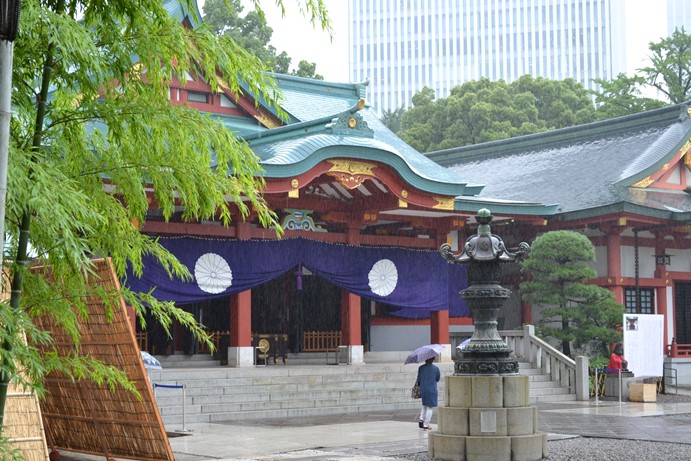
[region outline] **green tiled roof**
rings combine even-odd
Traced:
[[[520,201],[504,200],[493,197],[489,199],[477,197],[483,186],[476,181],[467,181],[468,176],[442,167],[404,142],[386,127],[368,106],[358,107],[358,103],[365,97],[367,83],[335,83],[278,74],[276,79],[282,92],[281,107],[289,116],[290,120],[286,126],[270,129],[262,127],[255,122],[229,117],[220,117],[221,122],[245,139],[260,159],[266,178],[283,178],[296,176],[308,171],[320,162],[332,158],[347,158],[366,161],[376,161],[390,166],[407,182],[420,190],[433,194],[456,196],[455,210],[474,212],[489,205],[496,213],[511,213],[529,215],[552,215],[557,207],[544,205],[534,201]],[[354,118],[358,121],[355,129],[346,125],[349,118]]]
[[[343,157],[381,162],[393,168],[411,186],[428,193],[457,196],[455,206],[457,210],[472,211],[483,207],[481,203],[492,203],[496,212],[516,210],[518,214],[552,214],[555,208],[534,202],[517,202],[476,198],[484,186],[475,181],[468,181],[468,175],[444,168],[411,147],[389,130],[369,107],[354,109],[365,96],[368,82],[356,83],[335,83],[297,77],[292,75],[274,74],[281,92],[280,106],[288,116],[287,125],[279,128],[267,129],[255,120],[209,113],[236,135],[245,139],[261,160],[265,177],[283,178],[302,174],[324,159]],[[195,11],[187,11],[178,0],[164,0],[164,5],[171,15],[182,21],[187,17],[195,28],[201,19],[194,1]],[[342,126],[345,116],[358,118],[357,130]],[[276,111],[260,98],[257,103],[276,116]],[[246,93],[249,89],[241,83]]]
[[[410,184],[426,192],[448,195],[476,195],[482,186],[470,184],[456,174],[441,167],[399,139],[383,124],[369,107],[357,110],[357,104],[364,94],[366,84],[338,84],[284,75],[275,76],[283,93],[282,108],[301,122],[245,136],[255,153],[260,157],[267,177],[287,177],[297,175],[307,171],[319,162],[329,158],[346,157],[355,159],[377,161],[392,166]],[[361,120],[362,129],[353,130],[330,128],[336,118],[353,113]]]
[[[202,20],[197,3],[197,1],[193,0],[188,3],[177,0],[164,0],[163,5],[168,12],[170,16],[177,19],[182,22],[186,17],[194,28],[202,24]],[[192,8],[188,9],[187,5],[188,5]]]
[[[485,185],[479,197],[499,197],[509,200],[559,204],[558,211],[566,218],[586,217],[609,212],[630,211],[646,215],[677,219],[680,213],[691,213],[691,197],[688,193],[666,190],[633,189],[628,187],[656,171],[672,158],[691,136],[691,118],[687,113],[687,103],[625,117],[559,130],[459,148],[427,153],[427,157],[452,171]]]

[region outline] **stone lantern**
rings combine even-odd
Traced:
[[[481,208],[475,218],[479,225],[477,233],[466,240],[460,255],[453,255],[448,244],[441,245],[440,251],[443,257],[453,263],[467,264],[469,287],[459,293],[470,305],[475,330],[466,348],[455,355],[454,376],[446,376],[445,399],[446,405],[438,409],[438,430],[430,434],[428,440],[428,454],[433,460],[456,461],[482,461],[486,460],[507,461],[537,461],[547,456],[547,435],[538,431],[537,408],[529,405],[529,377],[519,375],[518,363],[497,331],[497,314],[502,305],[511,296],[511,291],[500,285],[502,275],[501,264],[518,260],[528,254],[529,244],[521,243],[513,253],[506,248],[501,238],[491,233],[490,224],[493,218],[489,210]]]
[[[490,224],[493,218],[489,209],[480,209],[476,217],[479,226],[476,234],[467,239],[459,256],[452,255],[450,245],[444,243],[440,249],[442,256],[450,262],[468,265],[468,287],[460,292],[460,296],[468,302],[474,323],[475,330],[468,344],[463,351],[458,354],[463,357],[459,360],[455,360],[455,374],[518,374],[518,362],[510,356],[511,351],[497,332],[497,314],[502,305],[511,296],[511,291],[500,285],[502,274],[501,264],[515,261],[527,255],[529,248],[528,243],[521,243],[515,253],[511,253],[505,246],[501,238],[491,233]]]

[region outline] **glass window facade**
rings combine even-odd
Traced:
[[[437,97],[446,97],[454,86],[484,77],[510,82],[527,73],[552,79],[573,78],[588,88],[595,89],[593,78],[608,78],[626,70],[625,55],[625,0],[358,0],[349,0],[351,78],[355,81],[370,80],[367,98],[378,112],[409,106],[412,96],[426,86],[433,88]],[[374,80],[374,75],[387,77]]]

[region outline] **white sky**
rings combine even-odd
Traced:
[[[332,42],[327,33],[318,26],[312,26],[307,18],[301,15],[297,0],[284,0],[286,11],[285,17],[281,17],[280,9],[275,6],[274,0],[261,0],[261,5],[266,15],[268,24],[273,29],[272,44],[279,53],[285,50],[292,59],[291,68],[296,68],[298,63],[303,59],[317,64],[316,72],[324,76],[325,80],[336,82],[349,82],[348,23],[348,0],[324,0],[329,12],[334,33]],[[627,15],[627,74],[631,76],[637,68],[647,65],[646,60],[649,42],[658,40],[666,35],[666,2],[659,0],[625,0]],[[198,0],[201,12],[204,0]]]
[[[328,10],[333,30],[333,40],[329,39],[329,34],[318,25],[312,26],[308,18],[302,15],[295,0],[284,0],[286,14],[282,18],[280,9],[275,7],[275,3],[271,0],[263,0],[261,4],[267,19],[267,23],[273,30],[271,43],[276,49],[278,54],[285,50],[292,59],[291,69],[296,68],[299,62],[303,60],[316,63],[316,73],[324,76],[325,80],[335,82],[349,82],[348,25],[348,0],[323,0]]]

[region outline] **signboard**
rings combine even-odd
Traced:
[[[664,332],[663,328],[664,316],[651,314],[623,314],[623,334],[624,356],[628,363],[628,369],[633,372],[635,377],[654,376],[663,376],[664,354],[663,336]]]

